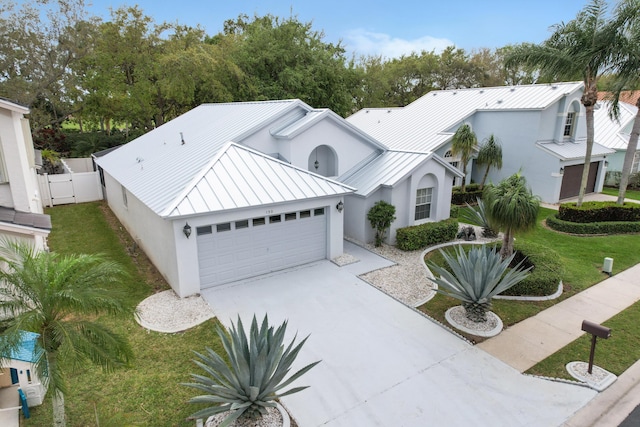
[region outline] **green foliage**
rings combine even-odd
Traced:
[[[478,144],[477,138],[470,125],[465,123],[457,129],[452,139],[451,151],[454,156],[459,156],[463,167],[463,173],[461,191],[465,192],[467,169],[467,165],[474,151]]]
[[[463,206],[467,203],[474,203],[476,199],[481,198],[483,191],[478,184],[470,184],[466,185],[464,190],[459,186],[453,187],[452,192],[452,196],[451,203],[454,205],[463,205]]]
[[[532,269],[525,279],[503,293],[504,295],[527,296],[545,296],[553,294],[557,290],[558,286],[564,275],[565,269],[558,252],[551,248],[531,242],[518,240],[515,244],[515,256],[512,264],[522,262],[524,267],[532,266]]]
[[[485,188],[483,199],[486,203],[488,217],[492,225],[503,231],[503,242],[501,253],[503,257],[509,257],[513,252],[514,233],[534,229],[540,204],[538,199],[527,186],[525,178],[519,172],[502,181],[496,186],[490,185]]]
[[[449,266],[449,270],[429,262],[429,268],[440,276],[433,279],[438,285],[437,292],[458,299],[464,303],[468,319],[477,322],[486,322],[486,312],[490,307],[491,299],[525,279],[531,267],[521,269],[524,260],[519,263],[512,269],[508,269],[515,255],[503,259],[495,247],[491,248],[485,245],[474,246],[468,253],[460,245],[456,245],[455,250],[455,256],[445,251],[439,250]]]
[[[579,207],[574,203],[564,203],[559,206],[558,219],[569,222],[582,223],[605,222],[611,222],[622,221],[631,222],[640,221],[640,205],[632,202],[625,202],[623,206],[613,202],[602,202],[595,201],[591,202],[585,202]]]
[[[491,224],[491,221],[486,212],[486,208],[484,202],[479,197],[476,201],[476,207],[466,203],[467,209],[463,210],[462,213],[461,219],[470,224],[475,224],[480,225],[483,229],[483,237],[490,238],[495,238],[498,234],[496,230],[496,227]]]
[[[303,390],[308,387],[296,387],[284,392],[279,392],[319,363],[319,361],[307,365],[284,380],[298,354],[308,337],[304,339],[294,347],[295,337],[285,350],[284,341],[287,325],[286,321],[276,329],[269,326],[267,315],[259,328],[254,314],[248,338],[240,318],[225,332],[218,326],[217,331],[225,349],[227,361],[210,348],[206,348],[206,354],[195,352],[199,359],[194,361],[207,375],[191,374],[194,382],[182,384],[208,393],[192,398],[189,403],[202,404],[214,404],[191,415],[191,419],[205,418],[223,412],[231,412],[219,426],[224,427],[241,417],[258,418],[266,414],[267,407],[275,407],[275,400]]]
[[[492,133],[482,144],[479,149],[476,161],[476,165],[486,165],[486,169],[480,185],[481,190],[484,186],[491,167],[498,169],[502,169],[502,147]]]
[[[450,218],[456,218],[459,216],[459,212],[460,210],[459,206],[455,205],[452,204],[450,207]]]
[[[415,226],[406,227],[397,229],[396,233],[397,247],[402,250],[411,251],[425,248],[429,246],[454,240],[458,232],[458,222],[456,218],[449,218],[449,219],[437,222],[430,222]]]
[[[52,252],[37,252],[29,245],[5,239],[0,245],[0,261],[7,266],[0,271],[0,281],[7,285],[0,287],[0,310],[6,317],[2,322],[4,342],[10,348],[14,348],[23,330],[39,333],[38,343],[47,356],[39,359],[36,366],[40,378],[46,381],[55,401],[68,391],[66,379],[71,373],[64,366],[77,368],[91,361],[108,371],[128,365],[133,356],[133,351],[126,337],[113,331],[99,322],[91,319],[100,313],[121,316],[133,316],[133,308],[122,302],[120,294],[111,287],[123,278],[122,266],[96,255],[58,255]],[[64,418],[64,405],[54,405],[54,418]],[[0,353],[7,354],[7,347],[0,349]]]
[[[368,212],[367,216],[372,228],[376,229],[375,240],[375,246],[377,247],[381,246],[384,240],[386,232],[392,223],[396,219],[395,215],[396,207],[382,200],[375,203],[373,207]]]
[[[549,227],[553,229],[561,232],[582,235],[596,235],[619,234],[636,233],[640,232],[640,222],[636,221],[631,222],[625,221],[619,221],[613,222],[609,221],[603,222],[593,222],[583,223],[566,221],[559,219],[557,213],[547,217],[546,222]]]

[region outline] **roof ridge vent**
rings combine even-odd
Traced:
[[[516,90],[515,87],[511,87],[510,90],[512,92],[514,92]]]

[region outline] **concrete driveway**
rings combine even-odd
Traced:
[[[596,395],[595,391],[581,386],[544,380],[522,375],[496,358],[472,346],[438,325],[357,278],[365,263],[369,269],[390,263],[369,253],[361,263],[340,267],[326,260],[278,273],[203,291],[203,296],[212,307],[220,321],[227,325],[240,314],[246,326],[254,313],[261,319],[267,312],[272,324],[288,319],[290,339],[297,330],[299,338],[311,334],[293,369],[321,358],[322,362],[297,381],[296,385],[310,385],[308,389],[282,399],[284,404],[301,427],[320,426],[342,427],[373,426],[558,426]]]

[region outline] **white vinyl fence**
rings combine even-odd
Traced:
[[[38,175],[40,191],[43,205],[49,207],[57,205],[89,202],[103,199],[102,189],[98,172],[91,170],[91,159],[63,159],[62,161],[66,173],[52,175],[48,174]],[[73,172],[78,169],[86,171],[80,172]]]

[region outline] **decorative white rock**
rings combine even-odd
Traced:
[[[466,313],[464,307],[460,306],[453,306],[445,312],[445,318],[450,325],[459,330],[472,335],[483,337],[492,337],[500,333],[503,328],[503,323],[497,315],[491,311],[487,312],[487,322],[480,323],[471,321],[466,318]]]
[[[617,380],[617,376],[616,375],[597,366],[593,365],[591,374],[588,373],[588,363],[577,361],[567,363],[566,368],[570,375],[580,382],[584,382],[591,388],[599,392],[604,390]]]

